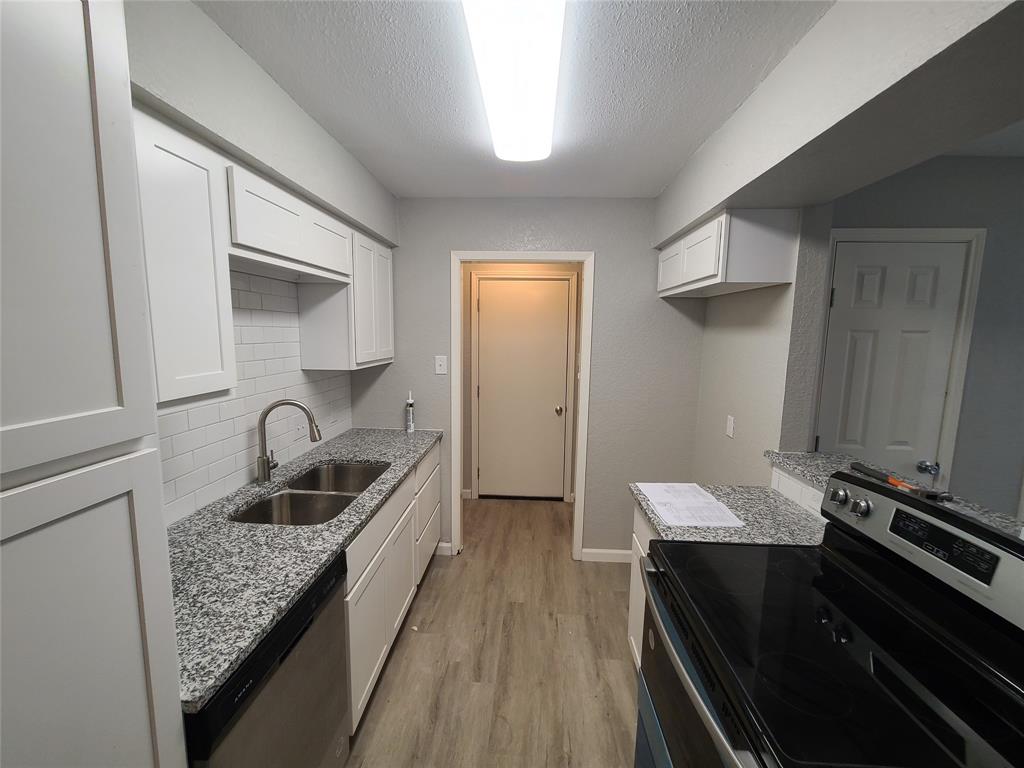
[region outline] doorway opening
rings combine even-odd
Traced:
[[[951,475],[986,231],[959,229],[835,229],[832,234],[832,290],[823,359],[815,445],[815,451],[845,454],[936,486],[948,487]]]
[[[593,254],[589,252],[452,252],[452,401],[452,553],[462,550],[462,500],[493,497],[549,499],[573,504],[572,557],[582,560],[582,543],[593,287]]]

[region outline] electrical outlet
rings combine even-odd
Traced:
[[[735,420],[733,415],[727,415],[725,431],[726,436],[730,438],[734,437]]]
[[[447,356],[441,355],[434,356],[434,371],[436,375],[447,375],[448,371],[448,360]]]

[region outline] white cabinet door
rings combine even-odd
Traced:
[[[339,221],[321,212],[309,207],[305,225],[306,240],[303,249],[302,260],[323,268],[349,275],[352,273],[352,261],[353,235],[352,230],[345,226]]]
[[[237,384],[228,261],[229,232],[226,163],[217,153],[148,115],[135,112],[136,141],[148,287],[156,373],[157,398],[160,402],[227,389]]]
[[[3,613],[2,674],[2,764],[14,766],[98,765],[109,766],[185,766],[185,751],[178,687],[178,670],[166,537],[161,508],[158,452],[145,450],[1,493],[0,556]],[[3,4],[6,29],[8,4]]]
[[[415,555],[415,520],[416,503],[415,499],[408,507],[388,538],[384,546],[387,572],[387,609],[389,621],[389,643],[394,640],[410,606],[416,590]]]
[[[351,700],[351,730],[354,734],[387,656],[390,638],[387,599],[386,546],[376,554],[346,599]]]
[[[394,354],[393,321],[393,259],[392,250],[377,245],[375,249],[374,276],[374,296],[376,351],[375,359],[393,358]]]
[[[243,168],[232,164],[228,169],[231,218],[231,237],[234,244],[294,259],[302,259],[303,205],[299,199]]]
[[[658,280],[657,287],[659,291],[675,287],[683,282],[683,262],[681,244],[677,242],[662,251],[659,255]]]
[[[120,3],[1,3],[3,108],[0,123],[2,163],[2,297],[0,301],[0,446],[4,473],[129,440],[154,431],[151,355],[146,303],[124,21]]]
[[[416,577],[417,585],[421,582],[428,564],[435,552],[440,538],[440,504],[437,503],[416,544]]]
[[[689,283],[714,277],[719,271],[723,223],[725,219],[724,215],[707,223],[688,235],[681,241],[682,263],[682,283]]]
[[[642,578],[642,559],[646,554],[634,534],[631,538],[632,545],[628,616],[628,640],[630,649],[635,665],[639,670],[642,654],[642,637],[646,599]]]
[[[376,315],[374,281],[374,274],[376,243],[360,234],[355,237],[353,283],[349,290],[352,292],[352,302],[355,363],[359,364],[377,359]]]

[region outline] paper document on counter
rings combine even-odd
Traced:
[[[741,527],[745,525],[727,507],[698,485],[691,483],[637,483],[639,488],[651,502],[657,514],[666,524],[674,526],[718,527]]]

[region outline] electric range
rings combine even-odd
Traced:
[[[898,766],[902,768],[999,768],[1024,764],[1024,542],[977,521],[853,473],[841,472],[831,478],[821,510],[828,521],[821,546],[782,546],[654,541],[644,571],[647,600],[639,692],[637,766],[735,766],[767,768],[797,766]]]

